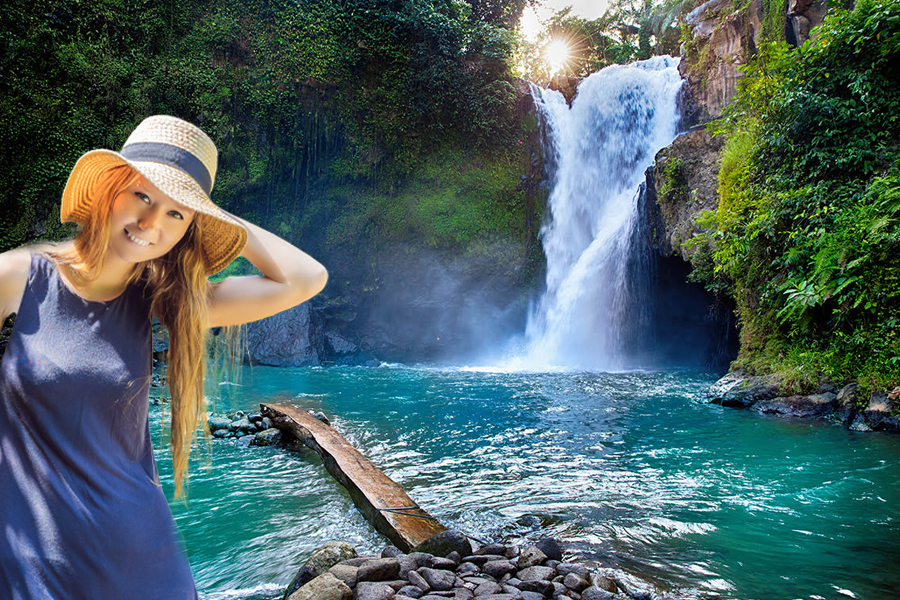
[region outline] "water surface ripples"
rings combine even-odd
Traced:
[[[680,372],[581,373],[524,373],[471,369],[410,368],[399,366],[383,368],[248,369],[218,409],[256,409],[259,402],[290,402],[329,414],[336,428],[440,521],[482,540],[535,538],[549,533],[565,541],[570,553],[643,578],[673,598],[895,598],[900,585],[900,436],[853,433],[826,422],[783,420],[696,402],[696,393],[714,379],[709,375]],[[217,440],[207,469],[202,460],[192,467],[188,504],[172,503],[203,598],[274,598],[313,549],[330,539],[346,540],[363,551],[375,551],[384,545],[311,451],[290,452],[269,448],[242,448]],[[166,454],[158,454],[164,485],[171,491],[171,473]]]

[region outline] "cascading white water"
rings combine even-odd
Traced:
[[[524,364],[531,367],[567,367],[611,370],[639,366],[646,359],[634,352],[635,340],[648,325],[649,279],[635,245],[638,216],[638,190],[657,151],[673,142],[678,118],[676,103],[682,80],[677,70],[678,58],[659,57],[625,66],[611,66],[591,75],[581,83],[570,109],[560,93],[543,89],[536,104],[543,115],[550,164],[555,166],[549,203],[550,218],[541,231],[547,261],[546,292],[532,309],[526,330],[527,348]]]

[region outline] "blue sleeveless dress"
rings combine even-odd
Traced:
[[[194,600],[197,595],[190,568],[158,478],[148,426],[148,397],[151,368],[151,336],[149,303],[140,286],[131,286],[120,296],[108,302],[88,302],[67,289],[50,258],[36,252],[32,258],[30,275],[5,356],[0,363],[0,598],[7,600]]]

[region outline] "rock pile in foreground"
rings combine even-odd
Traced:
[[[277,444],[281,439],[281,433],[279,429],[275,428],[274,424],[270,418],[264,417],[258,412],[248,414],[243,411],[237,411],[227,415],[208,415],[207,422],[212,436],[216,438],[235,438],[240,445],[246,446],[255,445],[264,446]]]
[[[475,550],[464,549],[465,556],[455,549],[443,556],[437,548],[434,553],[415,551],[406,554],[389,545],[380,555],[358,556],[353,546],[340,542],[331,542],[316,550],[291,583],[284,595],[284,600],[531,600],[553,599],[594,600],[628,599],[649,600],[653,594],[624,584],[604,575],[592,572],[587,566],[563,561],[559,545],[553,539],[544,539],[529,547],[521,548],[515,545],[488,544]]]

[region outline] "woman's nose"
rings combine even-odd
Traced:
[[[155,206],[149,207],[140,215],[138,222],[139,227],[143,230],[148,231],[154,230],[158,226],[159,216],[159,212]]]

